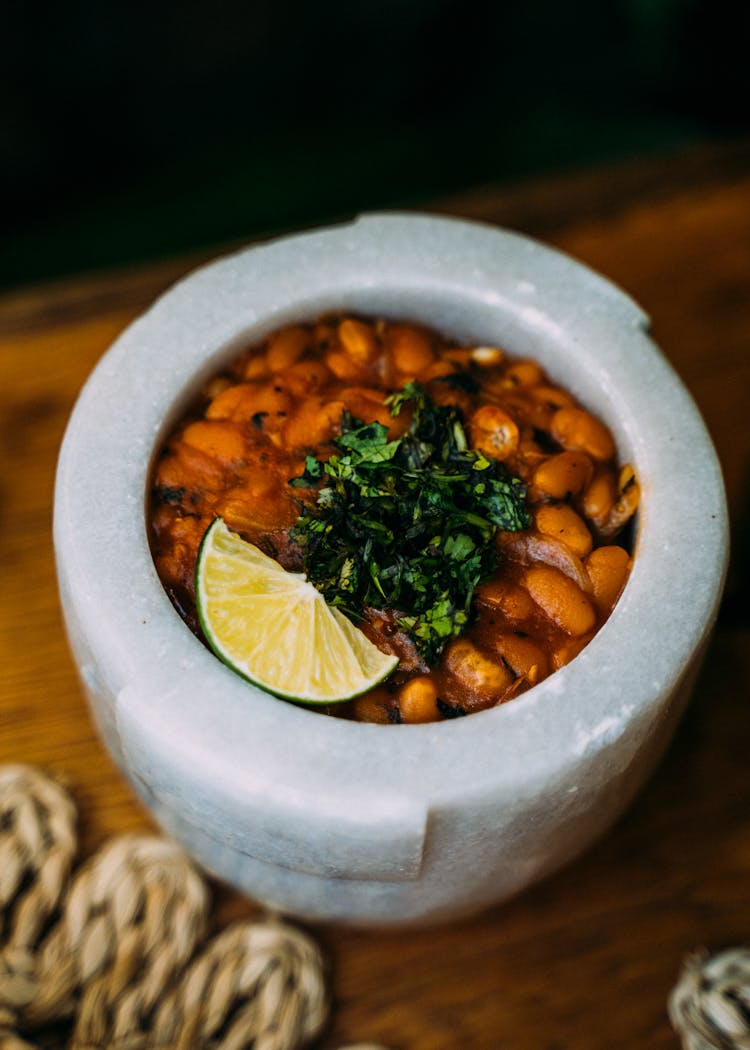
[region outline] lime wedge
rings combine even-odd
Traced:
[[[341,702],[369,690],[393,671],[399,658],[383,653],[336,608],[331,608],[303,574],[290,572],[230,530],[219,517],[205,532],[198,554],[196,570],[196,604],[203,632],[214,653],[237,673],[275,695],[312,704]]]

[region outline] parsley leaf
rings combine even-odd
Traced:
[[[326,463],[308,455],[303,475],[290,480],[292,486],[312,488],[320,485],[314,507],[304,507],[291,535],[303,548],[306,574],[329,602],[356,619],[366,606],[399,610],[398,626],[410,635],[426,661],[433,665],[448,642],[466,627],[474,587],[496,569],[498,555],[494,540],[497,530],[517,531],[531,526],[522,481],[510,475],[502,463],[470,449],[459,410],[454,406],[437,406],[419,384],[412,382],[385,400],[394,417],[407,405],[412,406],[412,419],[404,436],[390,441],[387,428],[378,422],[363,423],[344,412],[340,437],[333,442],[337,450]]]

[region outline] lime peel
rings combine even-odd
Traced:
[[[320,592],[300,573],[290,572],[229,529],[219,517],[206,530],[199,549],[195,577],[196,605],[203,634],[214,653],[240,676],[280,697],[310,704],[338,703],[362,694],[387,677],[398,665],[398,657],[383,653],[337,609],[328,606]]]

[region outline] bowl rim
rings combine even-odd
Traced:
[[[569,256],[520,235],[481,223],[410,213],[378,213],[348,223],[252,246],[203,267],[175,285],[117,339],[88,379],[71,417],[60,454],[55,490],[55,545],[65,611],[87,642],[95,665],[103,655],[108,688],[116,697],[116,721],[122,732],[130,719],[146,727],[154,750],[211,789],[235,797],[272,786],[286,805],[338,812],[360,799],[371,815],[417,799],[465,797],[506,788],[530,792],[632,730],[654,724],[715,618],[726,569],[728,547],[726,505],[720,468],[706,428],[688,392],[647,334],[647,317],[622,291]],[[171,605],[151,561],[145,522],[146,482],[155,448],[187,392],[242,346],[290,320],[326,313],[314,304],[339,302],[343,305],[411,302],[422,313],[442,296],[457,318],[462,310],[506,320],[536,339],[528,354],[544,362],[557,345],[579,372],[584,397],[614,426],[618,443],[636,463],[645,490],[635,560],[629,583],[610,619],[575,660],[511,703],[450,722],[384,727],[329,718],[265,694],[227,669],[193,636]],[[672,604],[655,609],[655,593]]]

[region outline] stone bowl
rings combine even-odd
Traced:
[[[702,420],[685,388],[647,334],[648,318],[622,291],[570,258],[523,237],[483,225],[417,215],[375,213],[348,224],[277,240],[224,258],[181,281],[123,333],[92,374],[73,412],[61,451],[55,495],[54,535],[61,597],[70,643],[100,734],[123,773],[157,820],[209,871],[265,905],[308,919],[381,926],[435,922],[476,911],[517,893],[576,857],[621,815],[661,756],[684,709],[720,600],[728,552],[726,507],[720,468]],[[461,340],[501,345],[514,354],[532,356],[611,426],[622,460],[634,463],[643,490],[633,573],[611,618],[576,659],[512,703],[461,719],[426,725],[379,726],[338,720],[274,698],[237,677],[195,638],[172,607],[157,577],[149,550],[145,517],[149,473],[156,449],[201,382],[240,350],[282,325],[331,311],[421,321]]]

